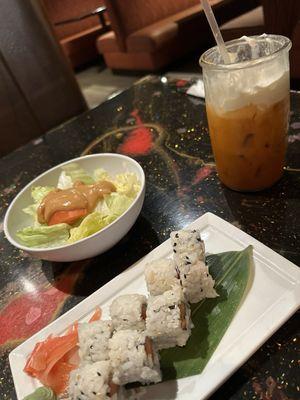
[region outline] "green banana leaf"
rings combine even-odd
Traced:
[[[194,375],[201,373],[213,353],[224,335],[245,295],[247,286],[250,280],[252,260],[252,245],[241,251],[234,251],[211,255],[207,256],[206,260],[211,274],[215,280],[215,286],[216,290],[219,295],[217,298],[207,299],[191,306],[192,318],[194,328],[186,346],[167,349],[160,352],[161,357],[160,362],[163,375],[163,380],[177,379]]]

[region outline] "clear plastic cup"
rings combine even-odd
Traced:
[[[211,48],[200,57],[200,64],[203,69],[207,114],[210,136],[218,174],[221,181],[229,188],[240,191],[257,191],[271,186],[282,176],[286,151],[290,104],[289,53],[292,44],[288,38],[282,36],[265,34],[260,36],[245,37],[225,43],[232,63],[225,65],[222,61],[217,47]]]

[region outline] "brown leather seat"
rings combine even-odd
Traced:
[[[86,105],[72,71],[53,36],[51,28],[38,2],[19,0],[1,0],[0,27],[0,129],[2,133],[0,137],[0,155],[4,155],[15,148],[44,133],[48,130],[86,110]]]
[[[105,2],[113,31],[99,37],[97,41],[98,50],[104,56],[107,66],[113,69],[142,70],[158,70],[182,55],[201,46],[210,44],[212,38],[199,0],[183,0],[179,1],[169,0],[105,0]],[[224,23],[230,19],[258,5],[260,0],[252,0],[245,2],[238,0],[210,0],[219,23]]]
[[[93,11],[97,8],[103,5],[103,0],[40,0],[44,5],[47,15],[53,26],[56,36],[59,41],[64,52],[70,61],[73,67],[78,67],[97,58],[98,54],[96,44],[97,37],[102,34],[105,30],[101,24],[97,15],[67,23],[54,24],[65,20],[69,21],[73,18],[79,17]]]

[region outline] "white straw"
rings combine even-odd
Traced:
[[[224,43],[224,41],[218,25],[216,20],[212,9],[208,1],[209,0],[201,0],[201,3],[203,7],[205,14],[211,29],[217,44],[221,55],[225,64],[229,64],[230,62],[230,58]]]

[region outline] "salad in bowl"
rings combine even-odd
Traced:
[[[86,251],[92,246],[88,242],[76,257],[72,256],[66,259],[80,259],[98,254],[112,246],[117,241],[131,228],[141,209],[144,197],[144,174],[142,169],[136,161],[128,157],[117,154],[98,154],[100,155],[85,156],[62,164],[48,171],[37,178],[23,189],[12,203],[7,212],[4,223],[4,227],[7,238],[16,246],[32,254],[37,251],[36,256],[41,256],[39,250],[53,250],[76,245],[94,237],[98,238],[93,251]],[[113,232],[109,233],[109,228],[114,226]],[[65,261],[65,257],[58,257],[60,261]],[[98,235],[103,234],[100,242]],[[120,224],[116,229],[115,224]]]

